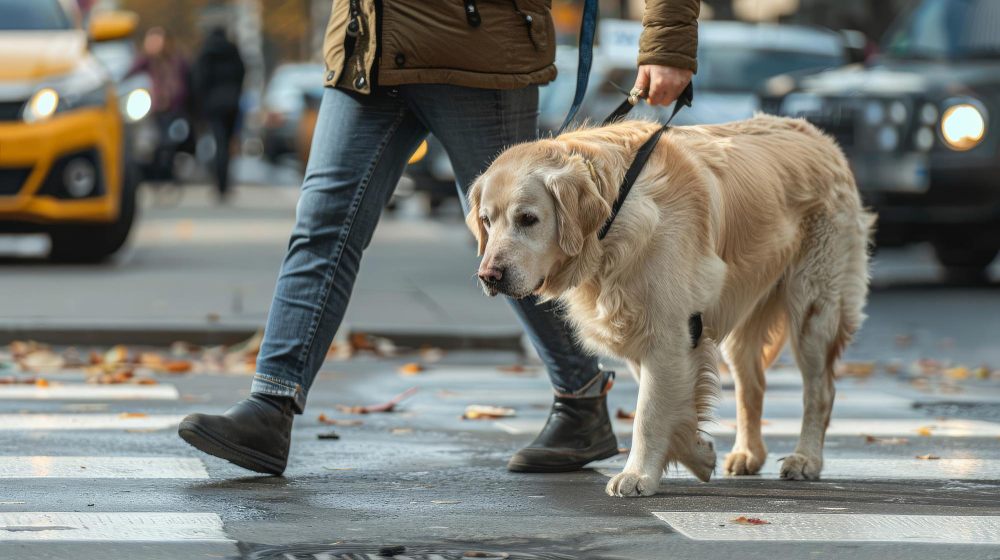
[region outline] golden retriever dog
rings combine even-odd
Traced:
[[[727,475],[755,474],[768,454],[760,433],[765,371],[788,338],[804,381],[804,416],[796,451],[782,460],[782,479],[817,479],[821,473],[824,438],[834,400],[834,362],[862,324],[869,280],[867,248],[876,217],[864,210],[849,165],[836,143],[804,120],[758,115],[750,120],[719,125],[674,127],[663,134],[603,241],[596,234],[610,215],[621,182],[639,147],[656,131],[660,124],[632,120],[578,131],[509,148],[479,177],[470,190],[467,223],[477,239],[482,262],[478,274],[488,295],[504,294],[516,298],[533,294],[560,301],[586,348],[625,360],[639,380],[639,391],[632,448],[623,471],[607,483],[609,496],[654,495],[667,463],[681,463],[704,482],[713,474],[717,458],[713,446],[699,435],[699,421],[708,420],[720,392],[716,341],[720,341],[735,379],[738,414],[736,443],[723,464]],[[701,313],[704,333],[694,346],[688,322]]]

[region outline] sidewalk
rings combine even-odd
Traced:
[[[247,187],[238,189],[233,206],[216,207],[209,188],[189,187],[177,207],[156,206],[149,192],[144,192],[142,212],[128,248],[112,263],[99,266],[59,266],[31,259],[2,261],[4,288],[0,294],[0,339],[37,338],[52,342],[135,343],[166,344],[179,338],[209,343],[243,339],[265,324],[278,271],[294,221],[298,189],[286,187]],[[486,298],[476,284],[474,273],[478,264],[472,239],[458,213],[435,220],[400,218],[386,213],[365,256],[345,323],[350,329],[393,336],[397,342],[469,347],[484,339],[502,347],[516,347],[522,331],[503,300]],[[44,241],[27,239],[12,247],[23,254],[44,253]],[[11,250],[10,241],[0,249]]]

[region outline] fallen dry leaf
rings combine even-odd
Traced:
[[[508,417],[512,417],[516,415],[516,410],[509,407],[505,407],[485,405],[468,405],[462,418],[471,420],[474,419],[495,419]]]
[[[922,436],[931,436],[932,434],[931,429],[927,428],[921,428],[915,431]]]
[[[427,363],[434,363],[439,361],[444,358],[445,352],[443,349],[426,345],[422,345],[419,351],[421,360]]]
[[[65,364],[63,357],[54,353],[47,349],[42,349],[30,353],[24,356],[19,362],[22,369],[26,371],[46,371],[57,370],[63,368]]]
[[[418,388],[414,387],[397,396],[391,400],[386,402],[373,405],[359,406],[355,406],[337,405],[337,409],[343,413],[356,414],[362,414],[382,412],[390,412],[399,404],[404,400],[417,392]]]
[[[619,454],[628,453],[630,450],[630,448],[626,448],[622,447],[617,449]]]
[[[91,350],[89,353],[89,360],[90,364],[94,365],[98,365],[104,363],[104,359],[102,355],[95,351]]]
[[[460,501],[448,500],[433,500],[429,502],[431,503],[438,504],[456,504],[461,503]]]
[[[47,380],[43,378],[40,378],[36,380],[35,384],[37,387],[44,388],[48,388],[49,384]]]
[[[636,411],[627,412],[620,408],[618,408],[616,414],[616,418],[620,420],[625,420],[634,421]]]
[[[413,428],[393,428],[389,430],[391,434],[408,434],[413,432]]]
[[[362,425],[364,421],[358,420],[346,420],[332,419],[327,417],[321,413],[318,418],[319,421],[326,424],[340,426],[349,426]]]
[[[183,373],[191,371],[193,364],[190,360],[173,360],[162,363],[162,369],[165,371],[171,373]]]
[[[915,456],[916,459],[929,460],[939,460],[941,456],[936,456],[928,454],[926,455],[919,455]]]
[[[196,395],[192,394],[183,394],[181,399],[185,402],[189,402],[202,403],[211,401],[212,395],[210,394]]]
[[[990,370],[985,366],[980,366],[973,371],[973,376],[978,379],[985,379],[989,378],[990,374]]]
[[[440,397],[445,398],[449,398],[458,397],[459,393],[452,391],[444,389],[440,389],[435,393]]]
[[[760,519],[761,518],[741,516],[736,519],[728,521],[733,524],[752,525],[760,525],[771,524],[771,522]]]
[[[103,363],[108,364],[121,364],[128,361],[128,349],[123,345],[117,345],[107,351],[104,356]]]
[[[123,419],[134,418],[145,418],[149,416],[145,413],[132,412],[128,413],[121,413],[119,417]]]
[[[871,436],[866,436],[866,443],[876,443],[886,445],[895,445],[908,443],[908,440],[904,438],[878,438]]]
[[[845,361],[838,364],[836,368],[836,373],[837,377],[851,376],[854,377],[868,377],[875,371],[876,367],[875,362],[869,361],[859,362]]]
[[[419,373],[425,370],[423,366],[417,363],[409,363],[398,368],[398,373],[405,375],[414,375]]]
[[[896,374],[900,372],[902,368],[902,362],[899,360],[891,360],[885,367],[885,371],[890,374]]]
[[[948,377],[954,379],[967,379],[969,375],[969,371],[967,367],[963,366],[948,368],[944,370],[944,374]]]
[[[497,368],[499,372],[519,374],[534,373],[536,369],[532,368],[528,368],[523,365],[519,364],[516,364],[508,366],[502,366]]]

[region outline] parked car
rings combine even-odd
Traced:
[[[117,12],[95,13],[84,31],[75,0],[6,0],[0,4],[0,134],[0,232],[45,232],[52,240],[51,258],[59,261],[96,262],[117,251],[125,241],[132,224],[135,211],[136,180],[125,156],[122,109],[111,73],[90,54],[91,42],[115,40],[131,35],[138,23],[136,14]]]
[[[779,76],[766,84],[761,106],[766,112],[807,118],[837,139],[850,160],[865,201],[879,213],[877,242],[884,246],[923,241],[932,243],[941,262],[948,267],[981,270],[992,262],[1000,249],[1000,189],[996,180],[1000,173],[1000,134],[995,133],[1000,121],[1000,24],[1000,11],[995,0],[920,0],[901,15],[883,38],[880,54],[865,65],[853,65],[803,78]]]
[[[322,96],[325,67],[318,63],[287,63],[278,66],[267,85],[262,100],[264,153],[270,161],[274,162],[284,155],[298,155],[304,162],[308,156],[308,150],[319,101]]]
[[[790,73],[805,75],[844,65],[848,60],[847,43],[841,34],[827,29],[783,24],[756,24],[726,21],[706,21],[699,24],[699,70],[694,79],[695,99],[693,106],[682,111],[673,122],[677,124],[706,124],[727,122],[749,118],[759,107],[756,91],[761,84],[777,75]],[[627,90],[631,89],[637,73],[638,41],[643,26],[639,21],[603,20],[599,28],[599,44],[595,49],[594,60],[585,101],[576,120],[601,121],[625,98],[613,84]],[[540,91],[540,124],[543,131],[554,131],[562,121],[571,104],[576,85],[577,49],[559,47],[556,63],[560,73],[555,81]],[[636,117],[662,119],[669,115],[668,109],[642,103],[630,114]]]

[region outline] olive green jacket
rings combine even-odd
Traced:
[[[556,37],[550,8],[552,0],[382,0],[381,37],[376,37],[377,23],[375,0],[357,0],[358,13],[352,18],[349,0],[334,0],[324,43],[324,58],[327,70],[325,85],[343,87],[363,93],[370,92],[373,71],[377,71],[378,84],[386,86],[414,83],[440,83],[478,88],[510,89],[549,82],[555,78]],[[674,66],[696,71],[697,23],[700,0],[646,0],[638,63]],[[467,18],[467,7],[472,4],[478,17]],[[380,58],[375,60],[380,40]]]

